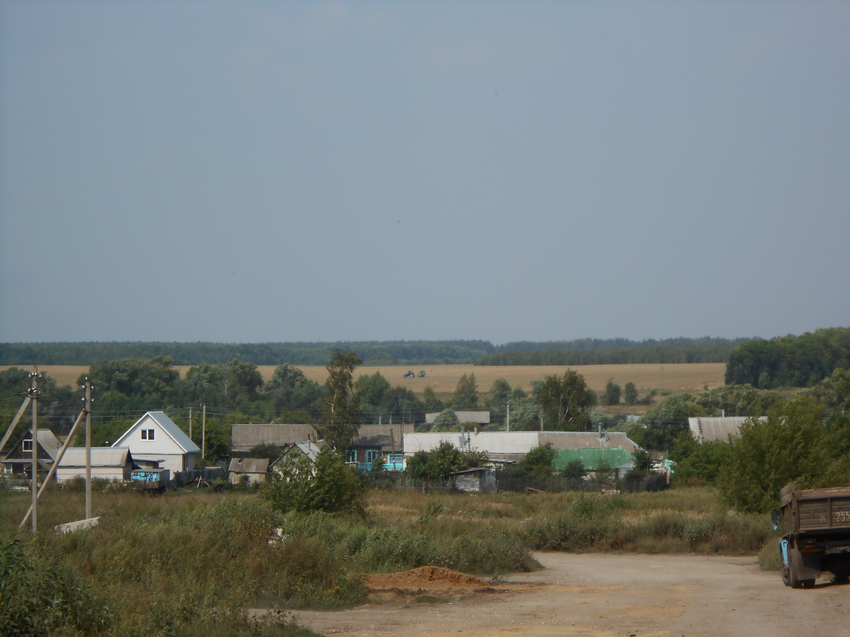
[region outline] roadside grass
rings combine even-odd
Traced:
[[[29,582],[34,591],[27,599],[44,602],[33,609],[16,608],[19,616],[45,617],[48,626],[55,600],[86,600],[87,614],[68,614],[62,632],[53,629],[28,634],[181,635],[197,634],[308,635],[288,617],[270,613],[266,621],[248,620],[247,608],[341,608],[363,603],[367,595],[360,573],[401,571],[430,564],[487,577],[539,568],[532,550],[588,551],[689,552],[708,554],[759,554],[769,569],[769,555],[776,554],[775,537],[766,518],[738,515],[719,507],[715,493],[704,487],[689,487],[654,493],[607,495],[577,493],[472,495],[450,493],[435,495],[417,491],[371,490],[365,515],[281,514],[254,493],[220,493],[186,490],[155,497],[120,491],[96,492],[93,502],[101,524],[91,530],[58,536],[52,525],[83,518],[83,494],[49,491],[39,506],[39,534],[15,530],[30,501],[29,494],[0,491],[0,547],[12,557],[1,563],[4,580]],[[66,587],[41,600],[49,590],[39,574],[46,564]],[[0,593],[0,625],[14,610]],[[40,567],[28,571],[26,563]]]

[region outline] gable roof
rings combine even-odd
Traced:
[[[123,434],[111,447],[123,446],[123,441],[144,421],[149,418],[155,422],[166,435],[186,453],[200,453],[200,449],[163,411],[151,411],[146,413]]]
[[[58,456],[61,445],[59,440],[51,430],[47,429],[39,429],[37,437],[38,442],[43,449],[47,452],[54,461]],[[29,430],[29,435],[32,436],[32,430]]]

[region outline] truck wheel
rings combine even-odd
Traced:
[[[789,563],[788,567],[789,579],[789,583],[792,588],[798,589],[804,587],[804,581],[799,576],[799,568],[802,562],[802,556],[798,550],[789,547],[788,552]]]
[[[791,586],[790,574],[790,570],[788,565],[783,565],[781,568],[781,572],[782,580],[785,586]]]

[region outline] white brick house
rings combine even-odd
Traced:
[[[111,447],[128,447],[134,460],[159,461],[159,466],[170,470],[172,475],[177,472],[194,470],[196,456],[201,450],[163,411],[152,411],[145,414],[120,437]]]

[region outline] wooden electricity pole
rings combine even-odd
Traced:
[[[38,489],[38,424],[37,420],[38,404],[38,379],[40,376],[36,370],[30,376],[32,384],[29,395],[32,401],[32,482],[31,486],[32,490],[32,513],[31,518],[33,534],[37,533],[37,511]]]
[[[86,434],[86,476],[85,511],[85,519],[90,519],[92,516],[92,501],[91,478],[91,396],[92,386],[90,380],[86,378],[84,387],[85,391]]]
[[[203,406],[202,427],[202,447],[201,445],[202,456],[205,460],[205,434],[206,412],[206,405],[204,402]]]

